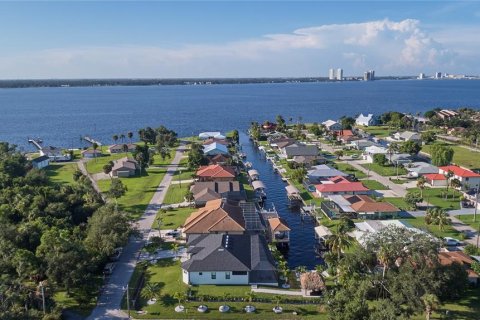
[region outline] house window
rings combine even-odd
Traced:
[[[235,275],[247,275],[247,272],[245,271],[233,271],[232,274]]]
[[[225,279],[230,279],[230,274],[231,276],[230,272],[225,272]]]
[[[199,276],[202,276],[203,274],[203,272],[199,272]]]
[[[216,272],[211,272],[211,279],[216,279]]]

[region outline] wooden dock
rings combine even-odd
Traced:
[[[89,136],[83,136],[82,139],[92,144],[92,146],[95,142],[98,146],[102,146],[102,143],[94,139]]]
[[[43,155],[42,153],[42,149],[43,147],[41,145],[42,141],[39,139],[32,139],[28,138],[28,143],[30,143],[34,145],[39,151],[41,155]]]

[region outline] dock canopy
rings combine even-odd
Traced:
[[[257,170],[253,169],[249,170],[248,171],[248,176],[249,174],[250,178],[254,179],[252,178],[258,178],[259,174]]]
[[[288,195],[299,195],[300,193],[298,189],[294,186],[293,185],[289,185],[285,187],[286,191],[287,191]]]
[[[322,225],[320,225],[314,228],[315,230],[316,235],[320,238],[325,238],[332,235],[332,232],[326,227]]]
[[[261,181],[259,180],[257,180],[252,182],[252,188],[253,186],[254,190],[261,189],[266,189],[266,188],[265,184]]]
[[[221,139],[225,139],[226,137],[219,132],[203,132],[199,134],[199,138],[202,140],[205,140],[210,138]]]

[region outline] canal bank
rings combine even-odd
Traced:
[[[271,163],[267,162],[264,153],[260,152],[246,134],[240,133],[240,143],[242,147],[242,151],[246,154],[246,161],[251,162],[253,168],[259,172],[261,181],[267,186],[266,193],[267,197],[265,203],[265,208],[269,209],[273,207],[278,211],[279,216],[287,222],[291,230],[290,235],[290,245],[286,257],[289,268],[293,269],[298,266],[305,266],[310,269],[314,269],[316,265],[323,263],[321,258],[316,255],[315,246],[315,235],[314,231],[315,223],[315,219],[310,216],[303,215],[298,208],[293,209],[289,208],[287,194],[285,188],[286,184],[282,179],[281,175],[274,172]]]

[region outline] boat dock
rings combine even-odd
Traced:
[[[89,136],[83,136],[82,139],[92,144],[92,146],[95,142],[98,146],[102,146],[102,143],[94,139]]]
[[[32,139],[28,138],[28,143],[30,143],[34,145],[39,151],[40,155],[43,156],[43,150],[42,152],[43,147],[41,146],[42,140],[38,138],[36,139]]]

